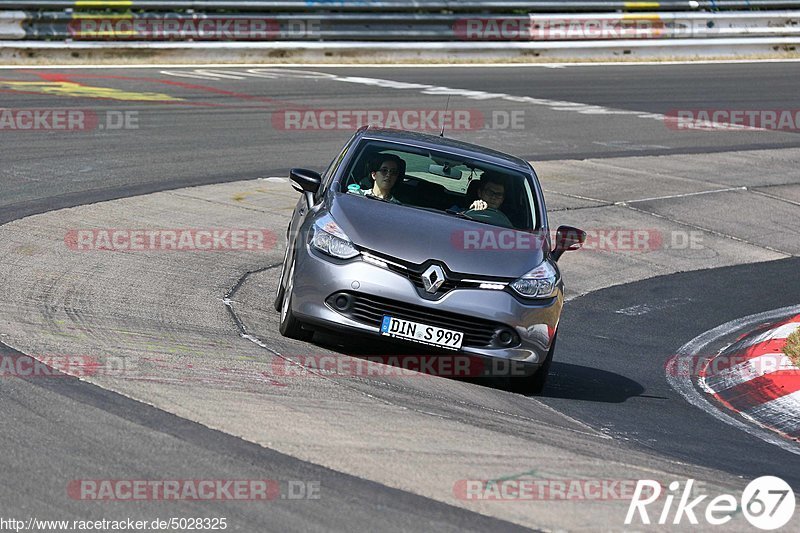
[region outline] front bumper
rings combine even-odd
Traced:
[[[554,337],[563,303],[563,294],[560,288],[556,297],[547,300],[523,302],[507,291],[472,288],[453,289],[437,301],[421,299],[409,278],[357,258],[344,262],[328,260],[305,246],[297,254],[292,309],[299,320],[328,328],[354,331],[381,337],[379,327],[352,318],[338,311],[326,301],[334,293],[345,293],[368,296],[381,301],[387,300],[408,306],[422,307],[439,316],[454,314],[470,319],[496,323],[516,332],[515,344],[509,347],[491,346],[463,346],[459,353],[517,361],[536,367],[544,362]],[[414,318],[417,322],[426,323],[425,315]]]

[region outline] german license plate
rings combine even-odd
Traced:
[[[382,321],[381,330],[382,335],[414,341],[435,346],[453,349],[459,349],[462,344],[464,336],[462,332],[446,329],[410,321],[389,316],[384,316]]]

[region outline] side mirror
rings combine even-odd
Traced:
[[[321,175],[311,170],[296,168],[291,168],[289,177],[291,185],[295,190],[304,194],[309,208],[313,206],[314,202],[314,195],[318,191],[321,184]]]
[[[321,175],[311,170],[296,168],[292,168],[290,171],[290,180],[293,188],[299,192],[310,192],[314,195],[318,190],[321,183]]]
[[[564,252],[579,249],[585,241],[586,237],[586,232],[577,228],[569,226],[561,226],[556,230],[555,242],[552,252],[553,258],[557,261]]]

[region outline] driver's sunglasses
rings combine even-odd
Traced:
[[[387,167],[381,167],[379,170],[380,173],[385,176],[387,175],[392,176],[399,176],[399,170],[397,169],[391,169]]]
[[[502,191],[492,191],[487,189],[483,191],[486,196],[487,196],[495,198],[503,198],[506,192]]]

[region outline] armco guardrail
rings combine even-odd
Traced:
[[[7,11],[0,11],[0,39],[26,39],[28,32],[22,27],[26,20],[27,15],[23,12]]]
[[[272,12],[277,11],[302,11],[321,10],[344,11],[375,11],[382,10],[405,11],[420,11],[489,12],[522,10],[528,12],[603,12],[641,10],[652,11],[656,10],[673,11],[695,10],[790,9],[800,7],[799,0],[667,0],[659,1],[581,0],[529,1],[521,0],[271,0],[182,0],[170,1],[148,0],[33,0],[29,1],[2,1],[2,9],[46,10],[51,9],[112,9],[127,8],[137,10],[178,10],[191,9],[199,11],[223,10]]]
[[[547,14],[496,16],[487,15],[439,14],[421,15],[398,13],[308,15],[304,14],[205,14],[153,13],[116,15],[57,12],[0,12],[0,38],[38,40],[69,39],[76,41],[404,41],[430,42],[451,41],[575,41],[621,39],[665,39],[800,36],[800,11],[706,12]]]
[[[232,54],[262,54],[267,51],[277,58],[300,57],[308,51],[368,56],[374,50],[391,57],[390,46],[407,55],[426,54],[496,57],[578,56],[625,55],[636,51],[645,55],[721,55],[777,53],[794,53],[800,43],[800,0],[666,0],[661,2],[604,0],[518,1],[514,0],[246,0],[211,1],[103,0],[33,0],[0,2],[0,48],[0,54],[13,59],[18,50],[31,50],[29,57],[69,50],[73,57],[90,50],[112,50],[118,55],[126,50],[155,50],[164,57],[164,51],[212,49]]]

